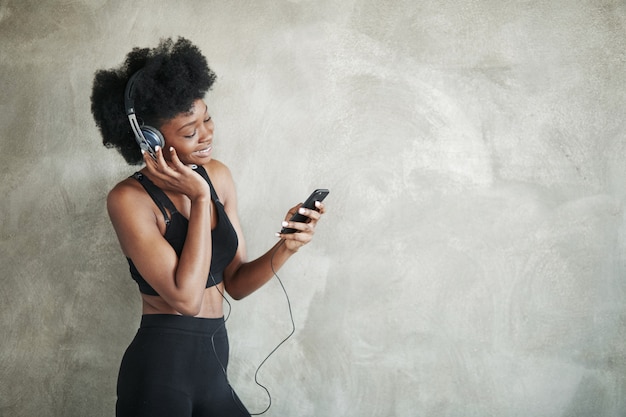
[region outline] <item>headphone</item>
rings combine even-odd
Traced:
[[[142,73],[143,69],[142,68],[130,77],[126,85],[124,96],[125,111],[128,118],[137,143],[143,151],[148,152],[156,160],[156,153],[155,148],[158,146],[162,148],[165,144],[164,138],[161,132],[157,129],[151,126],[145,125],[140,125],[135,114],[133,93],[137,77]]]

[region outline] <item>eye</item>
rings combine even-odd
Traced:
[[[190,135],[184,135],[184,138],[189,139],[193,139],[196,135],[197,133],[197,129],[194,129],[193,133]],[[207,123],[212,120],[212,118],[211,116],[207,116],[207,117],[204,121],[203,119],[203,123]]]

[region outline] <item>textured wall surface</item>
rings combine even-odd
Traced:
[[[0,270],[0,416],[113,416],[118,363],[140,320],[140,299],[105,211],[105,195],[113,185],[133,172],[115,152],[104,148],[89,111],[89,97],[94,70],[117,66],[132,47],[156,46],[160,37],[184,35],[201,47],[219,80],[206,98],[216,123],[216,157],[229,165],[237,181],[241,216],[251,257],[270,248],[285,211],[317,187],[330,187],[329,211],[313,242],[279,272],[291,299],[297,333],[260,369],[259,380],[271,390],[273,404],[267,416],[428,417],[623,417],[626,413],[626,137],[626,3],[622,0],[254,0],[242,1],[0,0]],[[287,303],[276,279],[251,297],[234,303],[228,324],[231,337],[231,381],[253,413],[267,405],[265,393],[253,383],[256,366],[290,330]]]

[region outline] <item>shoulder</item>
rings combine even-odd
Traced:
[[[165,232],[165,220],[160,215],[159,210],[150,196],[145,190],[139,181],[131,177],[120,182],[111,189],[107,196],[107,209],[109,217],[117,235],[123,252],[128,257],[135,260],[139,249],[146,242],[156,242]]]
[[[204,167],[207,171],[213,182],[214,176],[216,180],[224,180],[228,179],[232,180],[232,175],[230,169],[222,162],[213,158],[208,164],[204,165]]]
[[[144,206],[149,209],[150,198],[141,185],[137,180],[131,177],[124,180],[115,185],[107,195],[107,207],[110,217],[132,209],[140,209]]]
[[[137,196],[140,190],[141,186],[138,181],[131,177],[125,179],[114,186],[109,192],[107,196],[107,202],[114,202]]]

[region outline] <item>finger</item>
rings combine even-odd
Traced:
[[[317,209],[317,210],[320,214],[324,214],[326,210],[325,211],[325,206],[322,202],[318,201],[315,201],[315,205]]]
[[[302,207],[298,209],[299,213],[307,217],[312,220],[317,220],[321,217],[321,213],[316,210],[307,209]]]
[[[158,159],[157,159],[159,171],[165,176],[177,178],[180,170],[183,165],[178,158],[174,148],[170,146],[169,151],[171,157],[173,154],[176,159],[175,161],[172,157],[169,161],[165,159],[164,152],[165,152],[161,147],[157,155]]]
[[[156,169],[156,161],[154,157],[148,152],[142,149],[141,151],[145,165],[150,172],[154,172]]]
[[[293,229],[297,231],[293,233],[287,233],[284,235],[290,235],[294,234],[301,235],[308,235],[312,236],[315,232],[315,226],[317,222],[316,220],[312,220],[305,222],[299,222],[283,221],[281,224],[282,227],[286,229]]]
[[[161,170],[166,167],[167,167],[167,165],[164,158],[163,153],[162,147],[156,145],[155,150],[155,167]]]
[[[278,237],[285,240],[286,245],[291,249],[296,250],[310,242],[312,239],[312,234],[307,233],[303,232],[298,233],[284,234],[277,234],[277,238]]]
[[[185,166],[180,160],[174,147],[170,147],[169,149],[170,153],[171,161],[172,164],[176,169],[180,169]]]
[[[299,204],[291,208],[287,213],[284,219],[284,220],[288,220],[292,218],[297,212],[300,207],[301,207],[302,203]]]
[[[298,232],[286,233],[287,234],[293,234],[297,233],[301,231],[301,226],[300,226],[302,223],[288,221],[286,220],[282,222],[281,225],[284,229],[294,229]]]

